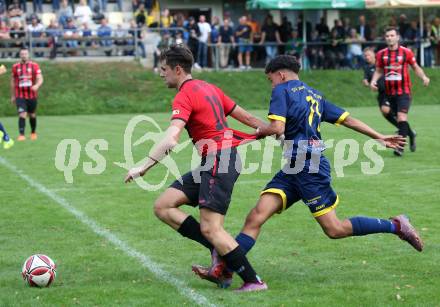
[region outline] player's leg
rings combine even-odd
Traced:
[[[416,144],[415,139],[416,135],[409,125],[408,120],[408,114],[411,102],[411,97],[406,94],[397,96],[397,118],[399,133],[401,136],[405,137],[409,136],[410,140],[410,150],[415,152],[416,148]],[[402,156],[404,150],[395,150],[394,152],[396,156]]]
[[[166,190],[159,196],[154,205],[154,213],[160,220],[167,224],[182,235],[201,244],[210,250],[213,249],[212,244],[202,235],[199,222],[192,216],[182,211],[179,207],[185,204],[196,205],[198,200],[199,184],[194,183],[191,172],[190,172],[182,176],[181,181],[176,181]]]
[[[391,105],[387,98],[387,97],[384,92],[379,92],[377,99],[378,101],[381,112],[385,119],[395,127],[397,128],[398,127],[396,115],[393,111],[391,107]]]
[[[374,218],[362,216],[357,216],[342,220],[337,217],[335,209],[339,201],[337,196],[333,205],[329,206],[323,205],[318,202],[317,205],[309,206],[309,207],[316,220],[320,225],[326,235],[332,239],[338,239],[353,236],[361,236],[379,233],[389,233],[397,235],[403,240],[406,241],[418,251],[422,251],[423,247],[423,243],[417,232],[411,224],[406,216],[400,215],[389,219]],[[328,197],[325,203],[328,203]],[[321,208],[317,211],[315,208]]]
[[[4,142],[3,145],[4,149],[8,149],[12,147],[14,144],[14,142],[9,136],[1,122],[0,123],[0,143],[3,142]]]
[[[27,104],[25,99],[17,98],[16,101],[17,110],[18,114],[18,121],[19,135],[17,139],[19,141],[23,141],[26,139],[24,133],[25,135],[25,128],[27,113]]]
[[[37,100],[35,99],[31,99],[27,101],[29,118],[29,122],[31,127],[31,140],[36,140],[37,138],[36,130],[37,124],[37,118],[36,114],[37,104]]]

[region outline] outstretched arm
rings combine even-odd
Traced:
[[[173,148],[177,145],[182,131],[185,126],[185,122],[177,119],[173,119],[171,123],[166,132],[166,135],[163,140],[153,147],[148,157],[147,162],[143,166],[131,169],[126,176],[124,181],[127,183],[130,182],[140,176],[144,176],[146,172],[156,165],[160,161],[167,155],[171,152]]]
[[[244,109],[237,105],[236,106],[230,115],[231,116],[238,121],[252,128],[257,129],[258,127],[265,126],[268,124],[256,117]]]
[[[348,116],[341,124],[351,129],[368,136],[376,140],[380,143],[389,148],[398,149],[403,149],[406,142],[405,138],[401,136],[393,135],[389,136],[381,134],[363,122],[355,118]]]
[[[272,135],[276,135],[278,137],[277,138],[284,134],[285,128],[285,122],[282,120],[272,120],[271,118],[269,125],[259,126],[257,130],[257,138],[261,138]]]

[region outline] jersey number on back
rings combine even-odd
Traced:
[[[216,121],[216,130],[220,131],[229,126],[226,124],[225,117],[223,107],[219,100],[218,100],[217,96],[213,95],[211,96],[205,96],[206,101],[209,103],[213,111]]]
[[[314,127],[312,125],[315,113],[318,117],[318,120],[317,131],[320,132],[320,126],[319,121],[321,117],[321,113],[319,111],[319,101],[318,101],[311,96],[307,96],[306,99],[310,104],[310,113],[308,118],[308,122],[310,127]]]

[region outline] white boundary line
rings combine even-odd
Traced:
[[[127,255],[136,259],[146,268],[154,274],[159,279],[175,287],[183,296],[201,306],[217,306],[212,303],[204,296],[195,292],[182,281],[174,277],[169,273],[161,268],[158,264],[153,261],[146,255],[129,246],[129,245],[107,230],[103,228],[81,211],[76,209],[71,205],[66,200],[44,186],[34,180],[4,158],[0,157],[0,164],[2,165],[17,175],[41,193],[50,198],[77,218],[81,222],[90,228],[95,233],[110,242]]]

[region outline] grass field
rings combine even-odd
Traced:
[[[8,152],[0,148],[1,207],[0,224],[0,306],[150,306],[210,304],[221,306],[400,306],[440,306],[438,266],[440,259],[440,213],[438,209],[440,169],[437,123],[440,106],[415,106],[411,113],[411,122],[418,132],[418,150],[399,159],[394,157],[390,151],[381,152],[386,165],[380,175],[368,176],[361,173],[360,163],[367,160],[362,154],[356,163],[345,169],[346,178],[334,178],[333,184],[341,199],[338,211],[340,217],[362,215],[386,218],[401,213],[408,214],[424,239],[427,248],[420,254],[391,234],[335,240],[326,238],[303,204],[298,202],[293,208],[269,221],[249,257],[257,271],[267,282],[270,288],[268,292],[238,295],[229,290],[222,290],[193,276],[190,265],[195,263],[209,264],[208,252],[193,242],[182,238],[155,218],[151,208],[160,191],[146,193],[135,184],[123,185],[123,178],[126,172],[112,162],[124,162],[123,137],[125,128],[132,115],[49,116],[39,118],[39,141],[19,143]],[[233,234],[238,233],[247,213],[257,200],[259,192],[277,169],[276,161],[271,174],[242,175],[237,183],[225,226]],[[58,266],[58,276],[53,286],[47,289],[36,289],[25,286],[19,273],[25,258],[34,253],[45,253],[54,259]],[[55,152],[58,144],[64,138],[76,138],[82,145],[80,162],[73,174],[73,184],[65,183],[63,174],[54,167]],[[82,163],[91,161],[83,149],[89,140],[101,138],[109,141],[108,151],[100,151],[107,162],[106,170],[100,175],[85,175]],[[376,108],[347,108],[352,114],[387,134],[395,130],[383,120]],[[324,138],[332,139],[354,138],[362,143],[367,139],[346,129],[325,125],[323,129]],[[182,172],[188,170],[191,152],[187,150],[174,156]],[[16,136],[16,117],[0,118],[12,135]],[[151,182],[160,182],[165,168],[160,166],[147,175]],[[147,143],[134,150],[135,161],[140,160],[151,145]],[[162,127],[166,127],[169,114],[152,114]],[[150,128],[146,125],[135,130],[137,138]],[[248,162],[261,161],[261,155],[248,156]],[[325,152],[333,164],[333,149]],[[188,212],[198,216],[197,209],[187,208]],[[242,283],[236,278],[233,289]],[[108,241],[115,236],[121,241]],[[264,117],[265,111],[255,111]]]
[[[64,63],[40,62],[45,82],[40,91],[39,114],[46,115],[106,114],[161,112],[167,112],[175,92],[164,90],[163,82],[159,77],[135,62],[125,63]],[[300,73],[301,79],[311,86],[320,90],[330,100],[341,106],[371,106],[377,95],[362,85],[363,72],[359,70],[315,70]],[[215,84],[243,106],[250,109],[265,109],[270,96],[270,86],[262,70],[245,72],[213,72],[194,73],[194,76]],[[440,87],[436,86],[440,80],[440,69],[426,69],[427,75],[431,78],[432,86],[427,90],[423,87],[421,81],[413,75],[415,104],[440,104]],[[0,79],[0,116],[15,116],[15,109],[8,103],[10,96],[10,88],[9,76],[3,75]],[[9,71],[11,65],[7,64]]]

